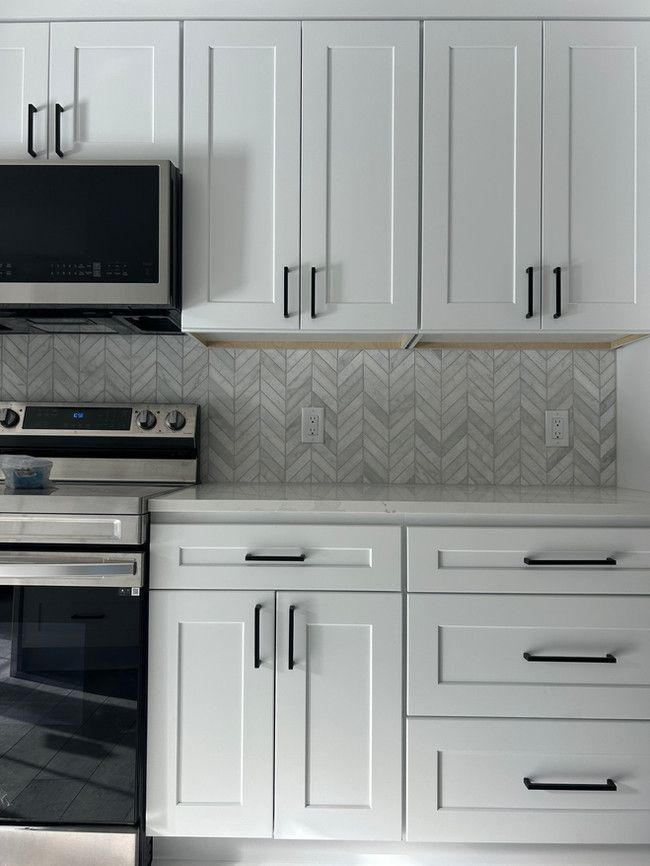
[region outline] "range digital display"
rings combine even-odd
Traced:
[[[23,429],[60,430],[117,431],[127,431],[131,429],[132,409],[119,407],[87,407],[81,406],[72,408],[68,406],[27,406],[25,410]]]

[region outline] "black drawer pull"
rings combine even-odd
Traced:
[[[617,561],[612,557],[607,557],[603,559],[537,559],[530,557],[524,557],[524,564],[532,566],[617,566]]]
[[[317,271],[316,267],[311,267],[311,308],[310,313],[311,319],[315,319],[317,315],[316,310],[316,275]]]
[[[37,153],[34,148],[34,116],[37,112],[36,108],[33,104],[29,104],[28,109],[27,143],[27,153],[33,158],[37,158]]]
[[[283,270],[283,317],[286,319],[290,317],[289,310],[289,296],[288,289],[289,271],[289,267],[285,266]]]
[[[534,291],[533,280],[534,270],[532,266],[526,267],[526,273],[528,277],[528,309],[526,315],[526,319],[532,318],[534,314],[533,305],[534,307]]]
[[[76,613],[71,615],[70,620],[101,620],[106,618],[106,614],[100,613],[92,613],[86,614]]]
[[[557,783],[542,783],[534,782],[526,776],[523,780],[525,787],[529,790],[558,791],[617,791],[617,784],[611,779],[607,779],[604,784],[593,784],[571,783],[567,784]]]
[[[561,268],[556,266],[553,270],[556,281],[556,310],[553,316],[554,320],[560,318],[562,314],[562,302],[561,279]]]
[[[294,628],[295,606],[291,605],[289,609],[288,638],[288,670],[294,670]]]
[[[613,655],[608,653],[604,656],[564,656],[542,655],[533,654],[528,652],[524,652],[523,657],[526,661],[531,662],[571,663],[595,663],[612,664],[617,663],[617,658]]]
[[[61,147],[61,116],[65,109],[60,104],[56,103],[55,106],[55,153],[61,158],[65,157]]]
[[[245,561],[250,562],[304,562],[306,558],[306,554],[302,553],[297,555],[261,555],[250,553],[245,554]]]
[[[254,666],[256,670],[261,666],[260,651],[260,613],[262,605],[258,603],[255,607],[254,612]]]

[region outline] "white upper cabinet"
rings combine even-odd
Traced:
[[[299,328],[300,144],[300,22],[190,22],[185,25],[184,154],[184,329],[293,330]]]
[[[542,31],[540,22],[467,21],[459,22],[424,22],[424,61],[422,189],[422,330],[538,330],[540,323],[541,54]]]
[[[278,593],[277,614],[276,738],[275,838],[295,838],[395,840],[401,839],[401,724],[402,655],[401,640],[401,597],[398,593]]]
[[[63,158],[96,159],[169,159],[177,164],[179,156],[179,65],[180,35],[178,22],[84,22],[80,23],[52,23],[51,28],[50,79],[50,157],[57,158],[57,138]]]
[[[307,22],[303,24],[302,209],[302,328],[320,331],[417,329],[418,246],[419,22],[382,21],[364,22],[335,22]]]
[[[650,325],[650,249],[647,240],[650,235],[650,22],[582,22],[545,22],[544,106],[544,328],[572,330],[647,330]],[[558,300],[556,280],[560,279]]]
[[[266,592],[161,591],[151,592],[150,602],[147,815],[147,831],[149,835],[271,837],[273,816],[273,708],[274,686],[274,593]]]
[[[0,25],[0,159],[47,158],[48,51],[49,25],[45,23],[16,24],[6,23]]]

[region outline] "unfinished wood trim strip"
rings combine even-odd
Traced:
[[[631,334],[622,336],[613,340],[610,346],[611,349],[617,349],[646,338],[650,335],[650,334]]]

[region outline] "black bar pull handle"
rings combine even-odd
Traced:
[[[36,158],[37,154],[34,148],[34,116],[37,112],[37,108],[32,104],[28,104],[27,142],[27,152],[32,158]]]
[[[288,266],[283,267],[283,315],[285,319],[289,318],[289,302],[288,293],[289,271],[290,270]]]
[[[101,620],[106,618],[106,614],[102,613],[91,613],[85,614],[79,613],[75,613],[70,616],[70,620]]]
[[[259,669],[261,665],[260,650],[260,612],[263,606],[259,603],[255,605],[254,614],[254,665],[255,669]]]
[[[288,637],[288,670],[294,670],[294,631],[295,605],[290,605],[289,610]]]
[[[528,307],[526,315],[526,319],[532,318],[534,314],[533,306],[534,280],[534,270],[532,266],[526,267],[526,273],[528,277]]]
[[[562,303],[561,280],[561,267],[556,267],[552,270],[555,276],[556,286],[556,310],[553,316],[554,320],[560,318],[562,313]]]
[[[311,318],[314,319],[316,318],[316,275],[317,271],[316,267],[312,267],[311,270]]]
[[[613,780],[608,778],[604,784],[560,783],[541,783],[532,781],[529,777],[524,777],[523,782],[527,790],[553,791],[617,791],[617,785]]]
[[[616,566],[617,562],[615,558],[611,557],[606,557],[602,559],[538,559],[531,557],[524,557],[524,564],[531,566]]]
[[[306,554],[304,553],[293,555],[268,555],[248,553],[245,556],[245,561],[250,562],[304,562],[306,558]]]
[[[540,655],[527,652],[523,652],[523,657],[526,661],[531,662],[571,663],[595,663],[612,664],[617,663],[617,658],[613,655],[609,653],[603,656],[568,656]]]
[[[59,103],[55,103],[55,153],[61,158],[65,157],[61,147],[61,116],[64,110],[64,108]]]

